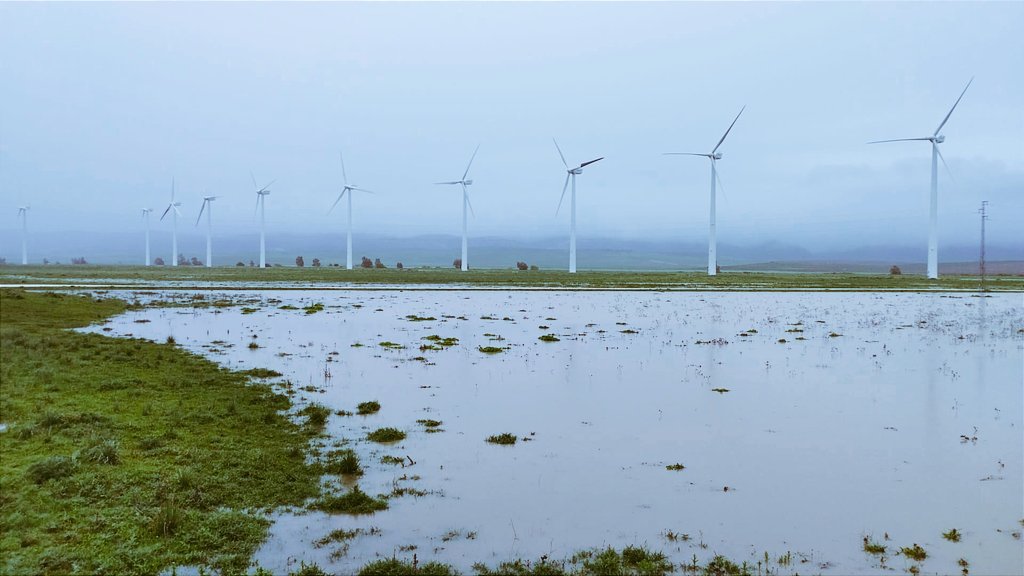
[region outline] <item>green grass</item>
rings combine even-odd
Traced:
[[[406,439],[406,433],[393,427],[384,427],[373,431],[367,434],[367,439],[374,442],[386,443],[397,442]]]
[[[947,275],[938,280],[930,280],[923,276],[908,274],[893,276],[886,274],[822,273],[727,272],[711,277],[702,272],[581,271],[575,274],[557,270],[544,270],[524,274],[508,269],[477,269],[466,272],[442,268],[346,270],[342,268],[278,267],[264,269],[228,266],[208,268],[83,265],[14,266],[0,266],[0,282],[12,283],[104,281],[119,279],[131,280],[143,287],[148,282],[172,281],[199,286],[206,282],[238,282],[332,284],[344,283],[363,284],[413,285],[417,284],[506,286],[510,287],[636,289],[719,290],[978,290],[979,277],[971,275]],[[1024,290],[1024,276],[994,276],[987,279],[986,288],[991,291]]]
[[[927,557],[927,552],[916,543],[909,547],[903,547],[900,549],[900,553],[908,558],[918,561],[924,561]]]
[[[371,514],[388,508],[387,500],[376,498],[365,493],[356,485],[352,490],[340,496],[336,495],[326,495],[313,504],[313,508],[330,513],[340,513],[357,515],[364,514]]]
[[[863,540],[863,550],[867,553],[875,555],[881,555],[886,553],[887,547],[884,545],[870,540],[866,535]]]
[[[949,541],[954,542],[960,542],[962,534],[955,528],[949,529],[949,531],[942,533],[943,538]]]
[[[125,302],[59,294],[0,290],[0,421],[10,427],[0,438],[0,573],[93,573],[154,574],[176,565],[203,565],[229,574],[247,570],[252,553],[265,538],[269,524],[262,511],[303,502],[319,493],[317,472],[305,459],[308,437],[283,414],[290,408],[287,398],[237,372],[229,371],[170,344],[65,331],[96,322],[127,309]]]
[[[352,476],[360,476],[364,472],[360,465],[357,454],[351,449],[345,449],[329,453],[324,464],[324,471],[329,474]]]
[[[362,415],[367,415],[374,414],[380,411],[381,407],[380,403],[376,401],[369,401],[367,402],[363,402],[357,405],[357,414]]]
[[[544,342],[557,342],[561,340],[553,334],[544,334],[546,335],[539,336],[538,339]]]
[[[504,445],[514,445],[517,441],[518,437],[510,433],[501,433],[503,434],[493,435],[486,438],[486,442],[495,444]]]
[[[372,561],[364,566],[357,572],[358,576],[452,576],[459,574],[450,565],[434,562],[429,562],[422,564],[392,558]]]

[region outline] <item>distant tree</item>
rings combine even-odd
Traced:
[[[78,257],[76,258],[72,258],[70,262],[74,265],[84,265],[88,263],[84,257]]]
[[[160,257],[156,257],[154,261],[154,264],[158,266],[164,266],[165,264],[164,260]]]
[[[252,260],[250,260],[249,263],[249,267],[255,267],[255,262]]]
[[[321,262],[318,258],[314,258],[312,261],[312,266],[317,268],[321,267]]]
[[[374,262],[374,267],[378,269],[383,269],[387,267],[383,264],[383,263],[378,257]]]
[[[178,265],[181,266],[185,266],[189,265],[189,260],[186,259],[182,254],[178,254],[177,258],[178,260]]]
[[[7,263],[6,258],[0,257],[0,266],[6,265]]]
[[[364,256],[363,256],[361,260],[361,262],[360,266],[363,268],[372,268],[373,266],[373,261],[368,258]]]
[[[457,269],[461,269],[462,265],[462,259],[460,258],[456,258],[453,262],[453,267]]]
[[[901,269],[896,265],[893,265],[890,269],[889,273],[894,276],[901,275],[902,273]]]
[[[236,263],[236,267],[245,267],[245,263],[241,261],[239,261]]]
[[[403,263],[401,262],[397,262],[396,264],[396,268],[400,270],[403,269]]]
[[[716,264],[716,274],[719,273],[721,273],[721,266]]]
[[[270,268],[274,266],[273,264],[269,263],[265,263],[265,268]],[[280,266],[278,263],[277,266]]]
[[[304,267],[305,263],[303,258],[301,255],[296,257],[295,262],[296,266],[299,267]]]
[[[49,264],[49,260],[45,258],[44,257],[43,262],[44,265],[48,265]]]
[[[518,270],[528,270],[529,266],[524,262],[520,261],[516,263],[516,266]]]
[[[539,270],[539,267],[536,265],[531,265],[530,268],[531,271],[535,271]]]
[[[190,260],[190,264],[193,266],[202,266],[203,262],[198,259],[199,258],[193,256]]]

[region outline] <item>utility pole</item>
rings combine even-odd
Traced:
[[[985,223],[988,218],[987,212],[987,207],[988,201],[982,201],[979,211],[981,222],[981,235],[980,258],[979,262],[981,283],[981,292],[985,291],[986,270],[985,259]]]

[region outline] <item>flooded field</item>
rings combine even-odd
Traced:
[[[705,561],[716,554],[767,565],[782,572],[860,574],[920,566],[923,573],[960,573],[965,558],[972,574],[1018,574],[1024,571],[1021,537],[1024,519],[1024,381],[1024,300],[1019,292],[980,298],[965,294],[627,292],[285,291],[219,294],[208,292],[115,293],[128,299],[231,300],[232,306],[151,308],[126,314],[93,331],[175,342],[233,369],[268,368],[284,374],[273,380],[301,407],[318,402],[331,410],[322,452],[351,447],[365,472],[358,480],[324,477],[340,494],[357,483],[368,494],[389,494],[388,509],[368,516],[299,511],[280,513],[256,561],[277,573],[313,561],[329,571],[349,572],[378,556],[438,560],[467,571],[474,562],[568,557],[579,550],[600,546],[642,545],[665,552],[675,562]],[[366,434],[386,426],[406,432],[399,442],[371,442]],[[918,543],[928,555],[919,563],[895,552]],[[366,415],[353,414],[364,401],[379,401],[380,411]],[[506,433],[517,437],[513,445],[488,444],[486,438]],[[883,555],[865,553],[864,538],[887,547]],[[957,543],[942,536],[954,527],[963,536]],[[327,537],[338,529],[353,531],[344,539]]]

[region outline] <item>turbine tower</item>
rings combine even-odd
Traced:
[[[473,153],[462,178],[458,181],[437,182],[436,185],[461,185],[463,193],[462,232],[461,271],[468,271],[468,251],[467,228],[467,209],[475,214],[470,203],[468,193],[467,187],[473,183],[473,179],[467,179],[468,173],[478,151],[480,146],[478,145]]]
[[[211,218],[212,208],[212,203],[218,196],[204,196],[202,206],[195,225],[198,226],[205,209],[207,216],[206,252],[206,267],[212,267],[212,222]]]
[[[178,207],[182,204],[175,201],[175,181],[172,176],[172,181],[171,200],[160,219],[162,221],[168,212],[172,212],[172,221],[173,225],[172,236],[172,251],[171,266],[178,266],[177,229],[177,218],[181,215]]]
[[[261,222],[260,233],[260,256],[259,265],[261,269],[266,267],[265,238],[265,197],[270,194],[269,186],[275,182],[273,181],[261,188],[256,182],[255,177],[250,173],[257,195],[257,200],[256,209],[259,213]]]
[[[717,160],[721,159],[723,155],[718,150],[746,107],[743,106],[721,138],[710,153],[665,153],[665,155],[679,155],[700,156],[710,158],[711,167],[710,204],[708,254],[708,263],[707,272],[709,276],[717,276],[717,245],[716,212],[716,184],[721,185],[717,170]]]
[[[582,173],[583,167],[597,162],[603,159],[602,157],[581,163],[577,168],[569,168],[564,156],[558,145],[556,140],[553,138],[554,143],[567,172],[567,174],[558,206],[556,210],[556,217],[560,209],[571,178],[572,183],[571,206],[571,220],[570,237],[569,260],[569,273],[576,273],[577,269],[576,260],[576,176]]]
[[[31,206],[24,206],[18,207],[18,214],[22,221],[22,265],[28,265],[27,252],[27,239],[28,235],[27,228],[27,214]]]
[[[154,210],[150,208],[144,208],[141,210],[142,216],[145,222],[145,266],[150,266],[151,261],[150,246],[150,213]]]
[[[894,142],[915,141],[927,141],[931,143],[932,152],[931,169],[930,203],[929,222],[929,235],[927,273],[929,279],[938,279],[937,213],[938,209],[937,166],[938,160],[941,159],[947,170],[949,169],[937,146],[945,141],[945,136],[939,133],[949,119],[951,115],[973,81],[973,76],[967,84],[947,114],[931,136],[916,138],[909,138],[886,140],[869,142],[869,144]]]
[[[353,270],[352,242],[352,195],[353,191],[358,191],[372,193],[372,191],[348,184],[343,157],[343,155],[340,155],[341,165],[343,176],[343,187],[341,192],[336,200],[332,205],[328,213],[332,211],[343,197],[347,195],[348,212],[347,245],[346,269]]]

